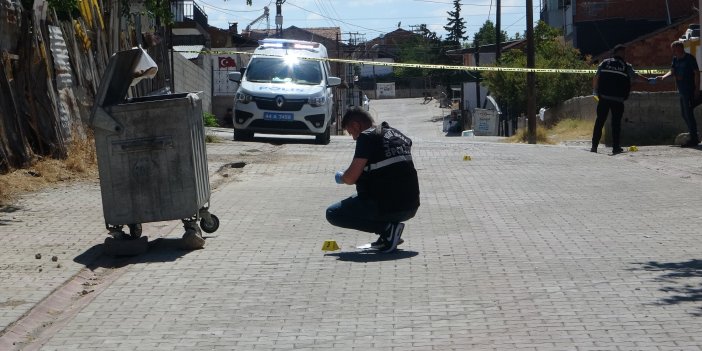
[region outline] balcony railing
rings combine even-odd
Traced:
[[[171,11],[173,15],[174,22],[178,23],[181,22],[193,21],[200,25],[204,29],[208,28],[208,18],[204,11],[192,0],[183,0],[181,1],[173,1],[171,4]]]

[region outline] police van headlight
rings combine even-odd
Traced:
[[[253,101],[253,96],[250,95],[242,92],[237,92],[236,95],[236,99],[237,101],[245,104],[250,102]]]
[[[326,100],[326,96],[324,95],[320,95],[318,96],[314,96],[309,98],[308,102],[311,106],[316,107],[322,106],[325,104]]]

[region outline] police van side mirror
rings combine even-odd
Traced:
[[[242,73],[240,72],[231,72],[228,74],[228,78],[231,82],[232,81],[239,83],[241,82]]]
[[[328,77],[327,81],[329,86],[337,86],[341,84],[341,78],[337,77]]]

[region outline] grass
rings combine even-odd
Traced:
[[[583,140],[590,140],[592,136],[592,132],[594,125],[594,121],[570,118],[560,121],[556,124],[548,128],[541,124],[537,124],[536,135],[537,144],[558,144],[566,141]],[[528,143],[528,137],[527,128],[523,128],[518,130],[514,135],[508,138],[508,142],[519,143]]]
[[[98,179],[97,161],[93,138],[90,136],[84,139],[76,138],[68,145],[68,157],[62,160],[38,157],[31,167],[22,169],[13,170],[5,174],[0,175],[0,205],[6,205],[15,199],[19,194],[40,190],[62,182],[93,179]]]
[[[560,121],[549,130],[549,135],[551,139],[557,142],[580,140],[591,140],[594,126],[594,120],[585,120],[572,118],[568,118]]]

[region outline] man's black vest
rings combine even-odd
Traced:
[[[600,65],[600,71],[598,81],[598,94],[601,95],[625,99],[627,99],[629,95],[631,87],[631,81],[628,74],[629,66],[625,61],[618,57],[605,59]]]

